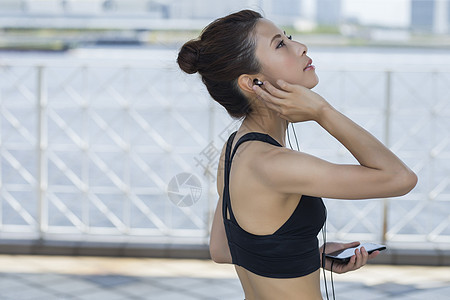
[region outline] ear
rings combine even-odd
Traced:
[[[253,80],[253,79],[258,77],[255,75],[253,75],[243,74],[238,77],[238,82],[237,80],[238,85],[243,92],[254,93],[253,86],[254,85]]]

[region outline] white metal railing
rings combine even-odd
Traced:
[[[173,242],[207,243],[212,214],[217,200],[214,179],[219,153],[227,137],[238,126],[208,96],[200,81],[194,76],[184,76],[174,66],[158,63],[148,65],[52,64],[0,64],[0,156],[0,238],[30,239],[136,241],[152,243]],[[325,200],[329,211],[328,232],[330,238],[381,241],[389,244],[408,243],[435,248],[448,248],[450,244],[450,98],[450,71],[374,71],[330,70],[321,72],[321,83],[317,90],[338,108],[377,136],[418,173],[419,183],[411,193],[401,198],[360,201]],[[336,162],[348,162],[353,160],[346,150],[313,123],[295,124],[303,150]],[[190,184],[187,178],[179,173],[192,174]]]

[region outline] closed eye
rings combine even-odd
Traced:
[[[278,49],[284,46],[285,46],[285,44],[283,40],[281,40],[276,47],[276,49]]]
[[[286,45],[284,41],[285,40],[282,40],[277,44],[276,49],[280,48]],[[285,36],[290,40],[292,40],[292,35],[287,36],[286,32],[284,32]]]

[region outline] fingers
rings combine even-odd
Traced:
[[[367,252],[364,247],[361,247],[361,249],[355,249],[355,255],[352,256],[347,264],[342,268],[342,272],[344,272],[356,270],[360,268],[366,264],[369,256]]]
[[[362,260],[360,261],[361,265],[360,267],[364,266],[367,263],[369,255],[365,248],[363,247],[362,246],[360,250],[361,258]]]
[[[278,98],[274,96],[273,96],[269,93],[258,86],[254,85],[256,86],[253,86],[253,89],[258,97],[258,98],[262,100],[268,108],[273,110],[277,112],[280,112],[280,107],[279,105],[281,101],[282,100]]]
[[[354,242],[352,242],[343,244],[343,249],[351,248],[356,247],[360,245],[360,242],[356,241]]]
[[[347,263],[335,263],[335,265],[332,269],[330,268],[329,270],[335,273],[341,274],[344,273],[358,269],[355,267],[356,263],[356,255],[353,255]]]
[[[355,251],[355,255],[356,257],[354,267],[356,269],[358,269],[363,266],[363,254],[361,253],[363,248],[360,249],[362,250],[356,249]]]
[[[332,272],[339,273],[347,273],[345,272],[356,270],[360,268],[366,264],[369,259],[372,259],[379,255],[380,251],[374,251],[373,253],[369,254],[368,253],[364,247],[359,248],[361,249],[355,249],[355,253],[350,259],[347,264],[338,264],[335,269],[334,267]],[[354,243],[342,244],[346,246],[350,245],[354,245],[355,243],[359,244],[359,242],[352,242]]]
[[[325,246],[325,249],[327,254],[337,251],[347,249],[346,244],[333,242],[327,242]]]
[[[376,257],[377,257],[380,252],[381,251],[376,251],[372,252],[370,255],[369,253],[368,259],[372,259]]]
[[[283,90],[281,90],[272,85],[270,82],[266,81],[264,82],[264,86],[267,92],[268,92],[272,95],[278,98],[285,98],[290,94]]]
[[[281,79],[280,79],[276,82],[279,86],[279,87],[285,91],[289,92],[293,92],[295,87],[295,86]]]

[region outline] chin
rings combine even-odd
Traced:
[[[310,88],[313,88],[318,85],[319,81],[319,79],[317,75],[317,73],[314,79],[313,86]]]
[[[319,79],[317,75],[315,73],[315,76],[311,78],[312,77],[306,78],[305,78],[300,82],[298,84],[309,89],[311,89],[315,87],[319,83]]]
[[[320,79],[316,78],[317,79],[312,82],[310,82],[304,85],[307,88],[311,89],[318,85],[319,81],[319,80]]]

